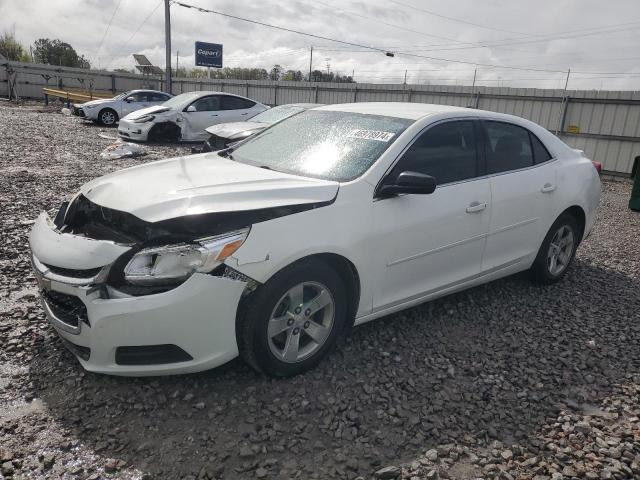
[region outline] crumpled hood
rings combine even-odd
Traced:
[[[236,135],[245,132],[255,133],[264,129],[269,125],[267,123],[259,122],[243,121],[245,122],[235,122],[219,124],[211,126],[205,129],[209,133],[224,138],[231,139]]]
[[[130,213],[145,221],[155,222],[188,215],[252,210],[330,201],[337,195],[339,183],[291,175],[248,165],[221,157],[214,153],[204,153],[154,162],[115,172],[94,180],[81,187],[81,193],[91,201],[101,206]]]
[[[143,116],[151,114],[156,114],[166,112],[171,110],[170,108],[159,105],[148,107],[132,112],[123,118],[134,120],[132,119],[137,119]]]

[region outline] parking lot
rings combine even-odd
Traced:
[[[261,376],[237,360],[212,371],[187,376],[133,379],[85,373],[48,324],[39,303],[29,260],[28,235],[32,221],[42,209],[53,211],[84,182],[119,168],[190,152],[190,146],[151,144],[147,155],[134,159],[102,160],[98,154],[113,141],[98,135],[115,136],[115,129],[105,129],[33,104],[18,107],[0,103],[0,204],[2,212],[0,272],[0,477],[51,478],[406,478],[603,479],[640,478],[640,214],[628,210],[629,183],[605,180],[598,220],[591,236],[584,241],[564,282],[548,287],[533,286],[524,275],[507,278],[390,316],[355,329],[316,370],[290,379],[276,380]]]

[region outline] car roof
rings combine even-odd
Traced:
[[[189,94],[200,96],[215,95],[226,95],[244,98],[248,98],[246,97],[242,97],[241,95],[237,95],[232,93],[220,91],[192,91],[188,92],[183,92],[178,95]]]
[[[354,103],[327,105],[315,108],[314,110],[337,111],[394,117],[416,120],[439,114],[449,114],[453,117],[462,117],[467,116],[508,122],[518,124],[529,128],[540,127],[536,124],[523,118],[512,115],[489,111],[469,108],[453,106],[434,104],[399,102],[364,102],[360,103]]]
[[[172,95],[158,90],[146,89],[135,89],[133,90],[128,91],[129,93],[146,92],[160,93],[168,95]]]
[[[461,107],[431,104],[400,102],[362,102],[360,103],[351,103],[328,105],[316,108],[315,110],[337,111],[394,117],[416,120],[428,116],[440,113],[455,112],[477,112],[477,110],[473,110]]]
[[[325,104],[317,103],[292,103],[290,104],[286,104],[280,105],[278,106],[291,107],[296,107],[309,109],[322,106],[325,106]]]

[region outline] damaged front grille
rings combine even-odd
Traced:
[[[62,322],[72,327],[78,327],[82,320],[89,325],[87,310],[85,305],[78,297],[51,290],[44,289],[41,293],[43,299],[55,317]]]
[[[63,276],[71,278],[86,279],[90,279],[96,276],[101,271],[103,267],[99,267],[97,268],[80,270],[78,269],[71,269],[53,266],[52,265],[44,264],[52,273]]]

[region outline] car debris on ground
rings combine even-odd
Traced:
[[[26,246],[30,222],[43,209],[56,210],[63,194],[71,194],[89,179],[129,166],[188,153],[188,146],[154,145],[144,157],[96,160],[111,140],[96,138],[96,127],[53,111],[1,105],[0,110],[0,205],[3,212],[0,251],[0,478],[174,478],[178,479],[315,478],[458,479],[588,480],[640,478],[640,259],[637,254],[640,214],[627,209],[630,184],[605,180],[599,218],[563,282],[552,287],[537,287],[516,275],[390,316],[355,329],[316,370],[287,380],[276,380],[256,374],[238,360],[213,371],[188,376],[131,379],[85,373],[48,325],[38,299]]]
[[[147,149],[146,147],[129,142],[125,142],[117,141],[117,142],[106,147],[100,154],[100,158],[107,160],[111,160],[123,158],[143,156],[147,154]]]

